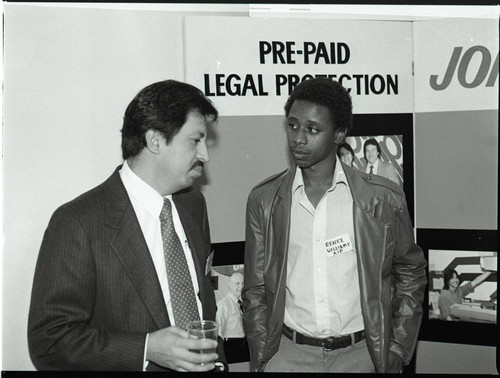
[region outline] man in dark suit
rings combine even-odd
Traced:
[[[150,85],[138,93],[126,109],[122,133],[122,149],[125,162],[102,184],[57,209],[53,215],[44,236],[38,258],[34,279],[28,325],[28,338],[31,357],[38,370],[150,370],[207,371],[226,365],[221,344],[215,341],[190,339],[184,325],[196,318],[214,320],[216,311],[215,297],[209,278],[211,261],[209,228],[205,200],[201,193],[190,190],[194,180],[202,175],[203,166],[209,159],[206,143],[207,129],[217,118],[217,111],[200,90],[188,84],[167,80]],[[176,274],[179,270],[167,270],[172,264],[168,257],[174,239],[178,240],[175,247],[186,274]],[[188,301],[192,297],[191,315],[181,316],[176,310]],[[218,352],[202,354],[194,350],[214,349]],[[171,214],[169,226],[164,223],[166,213]],[[170,236],[166,236],[165,227],[170,227]],[[185,290],[179,296],[177,286]]]

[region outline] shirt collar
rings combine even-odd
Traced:
[[[376,163],[370,164],[368,161],[368,171],[370,168],[370,166],[373,166],[373,169],[376,170],[377,170],[379,161],[379,158],[377,158],[375,162]]]
[[[333,187],[337,184],[342,183],[348,186],[348,184],[344,170],[341,162],[338,158],[334,174],[334,179],[332,187]]]
[[[127,163],[127,161],[125,161],[120,171],[120,176],[129,196],[133,198],[144,206],[145,209],[155,218],[159,217],[163,206],[163,197],[153,188],[133,172]],[[172,201],[172,195],[168,195],[164,197]]]
[[[300,166],[296,166],[296,172],[293,180],[292,187],[292,193],[295,193],[297,189],[304,186],[302,171],[299,167]]]
[[[237,301],[241,298],[235,296],[232,292],[228,292],[229,297],[233,299],[234,302],[239,302]]]
[[[332,184],[328,191],[333,190],[337,184],[342,183],[348,186],[348,184],[342,164],[338,158],[335,165],[334,174]],[[292,193],[295,193],[296,190],[304,186],[304,184],[301,167],[296,166],[296,173],[292,185]]]

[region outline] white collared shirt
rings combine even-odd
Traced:
[[[366,167],[365,173],[370,173],[370,169],[373,165],[373,169],[372,174],[377,174],[378,170],[378,164],[379,160],[377,157],[377,160],[372,165],[369,161]]]
[[[317,338],[349,334],[364,329],[361,308],[353,218],[353,199],[341,164],[337,162],[333,178],[332,185],[319,202],[315,209],[306,195],[301,169],[297,167],[292,189],[291,219],[287,266],[285,324],[298,332]]]
[[[216,320],[220,327],[219,330],[219,335],[223,338],[244,338],[245,336],[242,320],[242,313],[238,302],[241,298],[238,298],[229,291],[227,295],[217,302],[217,307]]]
[[[166,309],[168,314],[171,325],[175,325],[168,284],[160,222],[159,216],[163,206],[163,197],[154,189],[133,172],[125,161],[120,172],[120,176],[132,204],[153,261],[166,305]],[[178,235],[184,250],[196,297],[200,318],[203,319],[201,302],[198,296],[199,288],[194,263],[184,230],[183,229],[175,204],[172,199],[172,195],[165,196],[172,202],[172,214],[175,230]]]

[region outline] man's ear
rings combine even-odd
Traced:
[[[160,144],[162,141],[162,136],[159,131],[153,129],[149,129],[146,133],[145,136],[146,143],[146,147],[150,152],[154,154],[158,154],[160,149]]]
[[[337,144],[341,143],[344,139],[346,135],[346,130],[337,129],[336,131],[335,129],[335,143]]]

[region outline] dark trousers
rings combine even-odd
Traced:
[[[246,338],[225,338],[224,341],[224,350],[228,364],[233,363],[249,361],[250,360],[248,346]]]

